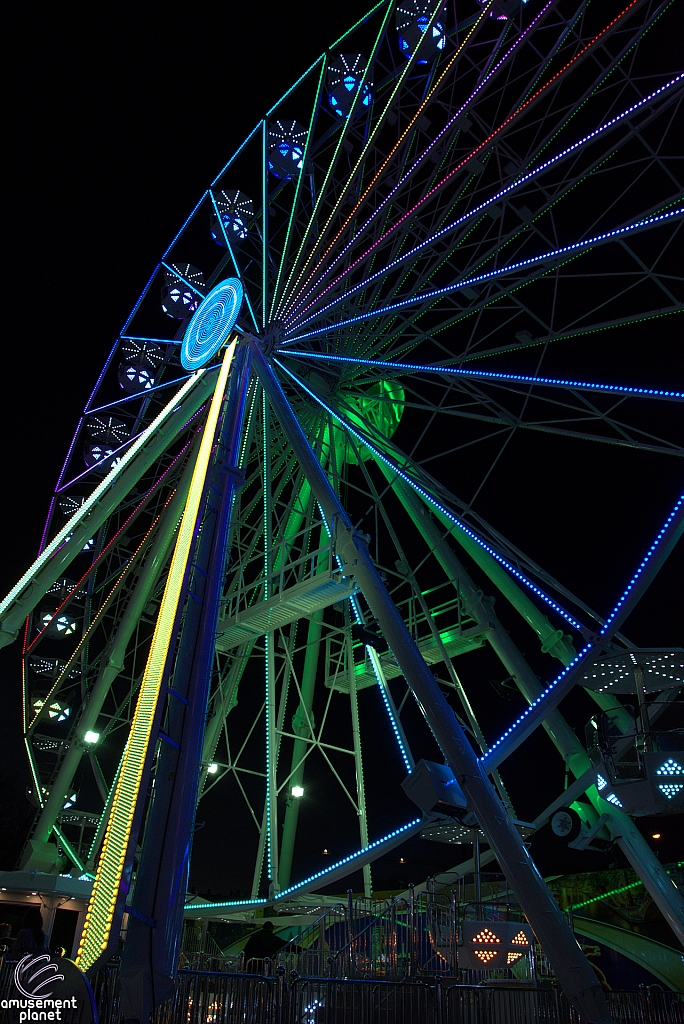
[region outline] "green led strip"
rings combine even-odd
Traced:
[[[604,900],[610,897],[627,891],[643,885],[642,880],[637,881],[613,890],[612,890],[571,906],[573,911],[598,901]]]
[[[634,882],[599,895],[579,903],[571,905],[570,909],[574,911],[583,907],[608,898],[615,895],[628,891],[644,884],[640,879]],[[668,875],[672,874],[671,870],[667,870]],[[683,866],[678,862],[677,867]]]
[[[234,340],[226,351],[207,419],[183,515],[146,666],[116,788],[76,960],[82,970],[89,970],[109,948],[111,929],[119,898],[122,876],[131,840],[131,832],[150,743],[154,741],[152,729],[164,671],[172,636],[204,487],[206,474],[211,457],[219,414],[236,345]]]

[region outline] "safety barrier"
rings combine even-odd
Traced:
[[[284,977],[272,978],[248,974],[235,974],[216,972],[200,972],[180,971],[174,998],[156,1010],[153,1018],[154,1024],[236,1024],[243,1021],[252,1024],[280,1024],[285,1021],[288,1002]],[[105,1021],[100,1016],[100,1024],[119,1024],[115,1020]]]
[[[583,1024],[561,991],[552,987],[534,987],[531,983],[470,985],[450,984],[441,978],[395,981],[374,979],[288,976],[282,969],[274,976],[208,971],[180,971],[174,997],[155,1011],[152,1024]],[[684,1024],[684,995],[651,987],[634,992],[606,992],[611,1018],[618,1024]],[[122,1024],[122,1012],[118,989],[117,965],[113,963],[100,970],[92,981],[100,1024]],[[14,963],[0,963],[0,999],[9,997]]]
[[[474,986],[445,984],[440,979],[394,982],[375,979],[311,978],[296,977],[288,979],[283,971],[274,977],[245,974],[182,971],[179,976],[175,998],[155,1012],[154,1024],[347,1024],[582,1024],[579,1017],[559,990],[554,988],[535,988],[523,981],[517,987],[495,984]],[[633,992],[609,992],[607,997],[613,1019],[620,1024],[684,1024],[684,995],[651,988]],[[119,1020],[100,1014],[100,1024],[119,1024]]]

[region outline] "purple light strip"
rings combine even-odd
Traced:
[[[384,315],[393,311],[461,290],[466,287],[506,275],[522,268],[579,252],[590,247],[683,215],[684,207],[680,207],[671,211],[659,214],[620,228],[551,251],[541,255],[523,260],[502,268],[464,279],[452,285],[419,294],[412,297],[376,310],[371,310],[361,315],[301,334],[288,340],[288,344],[335,330],[353,323]]]
[[[355,235],[364,230],[382,210],[387,203],[441,138],[469,106],[483,87],[526,37],[539,20],[556,0],[550,0],[516,40],[508,51],[476,87],[471,94],[427,148],[408,170]],[[326,272],[330,272],[335,265],[356,239],[352,239],[339,253]],[[310,289],[293,308],[293,314],[301,305],[313,289]],[[290,318],[284,315],[283,319],[287,322]],[[320,262],[311,274],[320,266]],[[284,305],[286,312],[288,304]]]
[[[104,376],[110,365],[118,345],[118,339],[112,347],[101,372],[98,377],[94,387],[89,397],[84,410],[84,415],[88,414],[90,410],[90,405],[101,383]]]
[[[510,192],[514,191],[575,151],[616,126],[640,108],[652,102],[654,98],[668,90],[681,81],[684,77],[683,73],[628,108],[581,139],[502,189],[491,198],[477,206],[425,240],[355,286],[302,322],[302,326],[360,289],[365,287],[374,280],[385,275],[394,267],[410,259],[423,249],[493,205]],[[365,252],[354,261],[344,272],[336,278],[303,309],[299,315],[286,318],[286,323],[295,323],[332,288],[361,262],[394,231],[395,224]]]
[[[50,523],[51,519],[51,515],[55,504],[55,495],[51,499],[42,535],[37,554],[40,555],[44,548]]]
[[[85,417],[81,416],[79,420],[61,470],[58,479],[55,489],[55,493],[58,493],[61,487],[64,474],[82,425]]]
[[[599,392],[671,399],[684,402],[684,392],[626,386],[600,384],[501,372],[470,370],[446,366],[434,365],[430,366],[343,356],[325,353],[301,352],[281,348],[278,353],[294,358],[324,360],[336,362],[366,365],[376,368],[421,373],[450,374],[467,378],[520,383],[578,389]]]

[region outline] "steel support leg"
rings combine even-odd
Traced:
[[[598,980],[496,795],[462,729],[420,653],[399,612],[390,597],[368,551],[366,538],[357,532],[328,481],[258,343],[251,340],[254,364],[282,427],[306,474],[333,532],[333,537],[346,572],[355,576],[373,613],[447,760],[457,778],[523,909],[545,950],[566,993],[586,1021],[598,1024],[609,1021],[608,1007]]]
[[[304,729],[311,716],[319,656],[319,647],[322,633],[323,611],[318,611],[313,614],[309,622],[305,658],[302,674],[300,701],[297,714],[301,717],[301,728]],[[287,799],[279,864],[279,880],[281,889],[289,888],[300,805],[300,800],[290,795]],[[304,758],[309,745],[305,739],[295,739],[293,747],[291,766],[290,790],[295,786],[302,786],[305,766]],[[293,724],[293,729],[299,728]]]
[[[146,824],[121,969],[122,992],[125,1016],[147,1022],[153,1009],[171,996],[179,959],[184,910],[211,679],[213,673],[216,632],[223,581],[232,503],[238,481],[236,468],[250,366],[250,350],[243,345],[237,349],[218,432],[214,466],[207,475],[202,521],[185,584],[185,609],[169,695],[164,741],[160,745],[153,797]]]
[[[467,613],[481,626],[489,626],[488,642],[528,702],[536,700],[542,690],[538,679],[495,614],[492,601],[483,595],[451,548],[441,531],[415,492],[380,462],[381,467],[411,519],[447,575],[459,589]],[[598,815],[609,814],[608,830],[618,844],[680,941],[684,946],[684,898],[640,833],[631,818],[599,795],[592,778],[587,794]],[[579,778],[592,766],[585,749],[559,711],[554,709],[541,724],[575,776]]]

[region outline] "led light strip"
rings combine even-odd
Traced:
[[[492,0],[489,0],[461,44],[445,65],[438,79],[428,94],[418,107],[411,120],[386,158],[382,166],[371,180],[345,220],[337,234],[320,257],[318,262],[311,272],[304,286],[309,283],[318,268],[335,246],[337,240],[349,224],[384,168],[403,142],[436,90],[444,80],[449,71],[458,61],[471,37],[475,35],[489,12]],[[348,180],[348,184],[353,180],[362,167],[373,144],[380,127],[384,125],[384,115],[389,110],[405,79],[413,68],[416,54],[414,53],[401,73],[387,102],[383,114],[368,136],[355,166]],[[298,276],[290,289],[290,285],[308,235],[308,228],[294,262],[293,269],[284,287],[276,315],[284,316],[304,275],[315,257],[315,247],[306,259]],[[321,232],[322,238],[325,234],[348,191],[346,186],[337,199]],[[440,5],[436,4],[425,31],[430,31],[439,13]],[[370,61],[361,83],[364,83],[370,67]],[[389,9],[383,23],[382,32],[390,13]],[[316,204],[317,209],[323,192],[320,192]],[[309,225],[314,222],[310,218]]]
[[[525,383],[621,394],[671,398],[684,401],[684,392],[616,385],[612,385],[489,371],[471,370],[439,365],[425,365],[375,360],[357,357],[342,356],[328,353],[320,353],[279,349],[278,353],[292,358],[315,359],[372,366],[376,368],[407,372],[449,374],[475,379]]]
[[[640,0],[631,0],[627,7],[617,16],[567,63],[499,125],[494,131],[436,185],[431,189],[410,209],[398,220],[386,234],[395,230],[401,223],[414,214],[420,205],[426,201],[480,152],[484,150],[499,133],[525,110],[549,87],[568,71],[585,54],[622,18],[637,4]],[[338,237],[360,205],[360,199],[340,231]],[[432,90],[421,105],[417,113],[419,114],[432,95]],[[319,262],[317,268],[320,264],[330,250],[329,248]],[[469,38],[466,37],[462,45],[461,50]],[[414,119],[406,129],[410,128],[417,115],[414,115]],[[483,10],[483,14],[489,9],[489,5]]]
[[[579,632],[583,632],[583,626],[563,608],[517,569],[512,564],[468,527],[451,511],[435,499],[426,489],[422,487],[375,446],[336,412],[279,361],[275,359],[277,365],[294,381],[297,386],[305,391],[321,405],[346,431],[354,436],[372,452],[375,457],[380,459],[395,473],[432,506],[441,512],[455,525],[485,550],[514,577],[524,584]]]
[[[558,685],[579,662],[584,661],[587,655],[597,646],[595,642],[586,644],[576,656],[525,710],[488,750],[479,760],[488,771],[488,763],[499,746],[523,726],[530,715]],[[647,566],[684,502],[684,494],[678,500],[666,520],[612,611],[599,631],[599,637],[604,636]]]
[[[206,371],[201,370],[191,376],[148,427],[122,456],[120,462],[113,468],[46,547],[30,568],[20,579],[0,604],[0,617],[6,610],[28,584],[41,567],[46,563],[65,542],[69,536],[112,485],[148,441],[153,436],[185,398]]]
[[[384,276],[396,266],[404,263],[445,235],[451,232],[464,223],[490,208],[506,196],[585,145],[594,141],[600,136],[631,116],[642,107],[650,105],[655,98],[664,93],[684,79],[684,74],[681,74],[568,147],[520,177],[485,201],[479,204],[405,253],[383,266],[382,270],[368,276],[359,284],[345,291],[343,296],[334,300],[300,323],[300,327],[378,278]],[[295,312],[306,298],[306,295],[293,310],[293,315],[285,319],[287,323],[300,321],[304,314],[341,280],[372,253],[392,232],[393,227],[384,234],[314,298],[300,313]]]
[[[549,1],[521,33],[510,48],[490,70],[479,83],[467,99],[452,116],[442,130],[438,133],[367,219],[354,234],[353,238],[339,251],[327,270],[319,277],[319,282],[330,272],[354,243],[361,232],[365,231],[396,193],[402,187],[422,161],[426,159],[453,125],[472,105],[477,95],[524,41],[551,5]],[[403,139],[415,124],[422,111],[442,83],[451,65],[447,65],[444,71],[407,127],[401,138]],[[370,189],[387,165],[396,148],[395,146],[374,177],[363,196],[359,200],[350,218],[359,207]],[[291,316],[284,318],[286,322],[290,320],[312,292],[314,288],[309,288],[291,308]],[[395,224],[359,259],[364,258],[389,234],[394,230]],[[316,270],[321,266],[327,251],[310,274],[307,284],[310,282]],[[470,37],[467,37],[462,43],[456,59],[463,50]],[[338,278],[320,294],[324,294],[340,279]],[[335,239],[339,237],[346,226],[346,221]],[[350,266],[349,271],[360,261],[356,260]],[[471,158],[471,154],[462,162],[468,162]]]
[[[387,696],[385,680],[377,651],[368,644],[365,648],[373,669],[387,713],[392,728],[403,760],[408,773],[411,774],[413,767],[406,750]]]
[[[278,900],[320,879],[348,863],[357,859],[363,858],[366,854],[392,839],[410,830],[414,829],[422,823],[422,818],[416,818],[399,828],[392,831],[383,837],[340,860],[329,867],[318,872],[280,892],[274,899]]]
[[[425,292],[419,293],[409,298],[375,310],[371,310],[346,320],[342,320],[288,339],[288,344],[339,329],[354,323],[390,313],[397,310],[461,290],[476,284],[492,280],[530,266],[557,259],[567,254],[576,253],[591,247],[684,215],[684,206],[673,209],[575,243],[478,275],[463,279],[451,285]]]
[[[152,731],[161,685],[194,536],[208,467],[211,459],[218,419],[236,345],[234,340],[226,351],[207,418],[169,571],[132,723],[116,788],[77,956],[77,964],[86,971],[108,950],[111,929],[120,893],[122,876],[131,840],[131,831],[150,742],[154,742]]]

